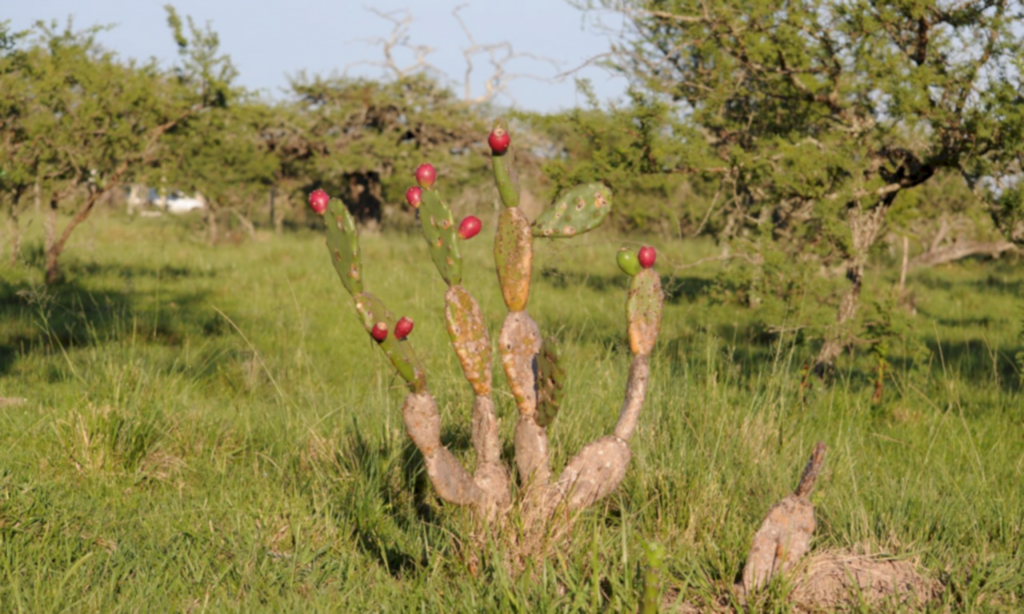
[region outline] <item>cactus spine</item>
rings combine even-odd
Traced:
[[[494,250],[498,279],[508,311],[498,339],[501,360],[519,412],[514,439],[516,469],[523,492],[523,510],[528,520],[550,520],[559,509],[581,509],[613,491],[624,477],[631,455],[628,443],[636,427],[650,375],[649,358],[659,332],[663,299],[659,277],[653,269],[640,269],[632,258],[623,269],[632,276],[626,303],[627,325],[633,357],[624,401],[614,433],[590,443],[569,461],[556,481],[551,481],[547,429],[554,423],[562,403],[567,374],[555,338],[543,338],[539,327],[528,313],[534,237],[569,238],[596,228],[606,219],[612,203],[611,192],[602,184],[589,184],[570,190],[532,224],[521,210],[512,162],[514,151],[504,120],[497,120],[490,140],[496,189],[505,207],[498,219]],[[410,388],[402,409],[408,435],[424,456],[427,474],[442,500],[471,507],[487,520],[503,516],[511,507],[510,473],[501,460],[498,421],[492,399],[491,342],[479,304],[462,284],[462,260],[454,218],[434,182],[434,167],[424,164],[416,173],[421,188],[409,202],[418,204],[422,229],[432,259],[448,288],[444,298],[445,321],[452,345],[475,396],[472,415],[472,442],[478,462],[471,475],[441,443],[438,407],[428,388],[424,371],[404,334],[386,336],[378,343]],[[353,297],[362,322],[369,333],[378,322],[397,332],[397,321],[380,300],[364,290],[355,224],[345,207],[335,199],[326,211],[327,245],[343,285]]]

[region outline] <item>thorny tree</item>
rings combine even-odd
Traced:
[[[16,207],[29,184],[38,184],[49,206],[48,237],[46,248],[46,281],[51,284],[60,278],[59,259],[72,232],[85,221],[103,196],[118,188],[160,157],[160,141],[170,132],[188,129],[188,122],[205,109],[222,102],[216,90],[194,78],[190,67],[216,56],[216,37],[186,41],[177,31],[178,45],[184,45],[183,66],[171,72],[161,70],[154,61],[143,65],[121,60],[95,43],[99,27],[76,32],[70,23],[61,30],[53,24],[38,23],[34,30],[35,38],[31,45],[4,54],[0,71],[0,92],[4,92],[4,115],[0,140],[4,164],[12,167],[1,185],[12,207]],[[72,201],[72,197],[80,197],[71,220],[58,234],[56,227],[58,204]],[[181,20],[168,8],[172,27]]]
[[[672,104],[675,114],[671,131],[637,131],[640,151],[656,151],[649,142],[669,138],[679,145],[672,154],[646,161],[654,173],[698,173],[719,183],[722,236],[768,237],[793,257],[841,267],[850,284],[838,299],[837,316],[816,359],[816,372],[826,373],[851,339],[869,251],[886,230],[886,216],[901,193],[930,181],[942,170],[952,171],[992,204],[996,220],[1018,237],[1021,203],[1015,182],[1024,143],[1021,82],[1024,42],[1019,35],[1022,3],[1005,0],[945,0],[875,1],[803,0],[781,4],[765,0],[601,0],[597,5],[623,14],[631,34],[613,47],[611,65],[629,77],[637,90]]]

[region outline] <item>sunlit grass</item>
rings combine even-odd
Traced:
[[[1016,609],[1024,598],[1024,424],[1016,366],[1023,274],[1013,262],[967,263],[911,275],[918,316],[911,317],[913,336],[896,345],[881,402],[872,403],[874,361],[863,352],[842,358],[834,385],[806,384],[803,367],[813,356],[814,345],[759,334],[750,310],[708,299],[712,268],[672,270],[713,250],[708,244],[659,241],[659,267],[671,292],[629,473],[618,492],[583,516],[570,543],[523,575],[510,576],[497,549],[472,566],[466,551],[473,529],[467,514],[435,499],[400,422],[401,384],[361,328],[316,233],[302,232],[210,248],[185,221],[129,219],[114,214],[92,220],[75,237],[66,255],[66,283],[45,289],[34,253],[0,280],[0,397],[26,400],[0,407],[0,611],[629,611],[639,599],[641,544],[656,538],[668,547],[671,584],[683,599],[714,601],[736,579],[754,531],[769,506],[792,489],[815,440],[829,444],[826,467],[814,495],[819,525],[813,548],[853,547],[916,559],[946,586],[943,605],[957,610]],[[530,310],[543,328],[561,337],[569,373],[567,402],[552,430],[553,463],[560,466],[583,444],[612,430],[630,362],[622,322],[626,281],[613,264],[621,238],[599,233],[570,243],[539,244]],[[447,341],[442,312],[443,285],[417,236],[384,234],[363,239],[366,283],[395,312],[416,320],[414,339],[444,419],[443,437],[467,463],[470,393]],[[495,336],[504,311],[494,274],[486,219],[484,234],[466,245],[466,285],[480,301]],[[514,404],[496,364],[496,401],[508,436]],[[878,270],[869,297],[885,295],[894,274]]]

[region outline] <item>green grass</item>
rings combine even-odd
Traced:
[[[672,265],[706,255],[713,247],[702,243],[656,242],[669,296],[647,404],[633,443],[634,460],[619,491],[584,514],[569,543],[516,577],[501,565],[500,538],[470,571],[467,550],[474,527],[465,511],[440,503],[429,489],[418,454],[403,432],[399,410],[404,389],[359,325],[317,233],[304,232],[209,248],[187,220],[128,219],[112,214],[95,218],[77,232],[64,259],[65,284],[42,288],[37,235],[29,236],[26,262],[3,270],[0,291],[0,397],[25,397],[26,403],[0,408],[0,611],[594,612],[634,610],[640,596],[642,544],[653,538],[667,546],[670,586],[688,601],[714,601],[737,578],[752,536],[768,508],[791,490],[816,440],[826,441],[830,450],[814,496],[819,524],[813,549],[856,547],[916,559],[946,587],[937,611],[1015,611],[1024,603],[1024,425],[1017,362],[1024,272],[1016,262],[966,263],[911,275],[919,315],[906,317],[914,330],[896,343],[889,357],[894,367],[880,403],[872,403],[874,361],[864,352],[842,358],[834,385],[801,386],[815,346],[790,336],[765,338],[750,310],[710,300],[714,267],[672,271]],[[623,314],[626,281],[613,264],[620,238],[599,234],[570,242],[539,245],[530,310],[542,327],[561,337],[570,378],[566,403],[551,433],[556,468],[588,441],[613,429],[630,361]],[[442,285],[418,236],[386,235],[363,239],[367,285],[394,310],[416,320],[415,341],[444,420],[443,439],[468,462],[470,394],[443,329]],[[486,231],[467,246],[466,280],[490,320],[493,340],[504,314]],[[496,401],[508,436],[514,404],[496,365]],[[868,296],[885,296],[895,273],[878,269]]]

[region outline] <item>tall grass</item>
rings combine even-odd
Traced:
[[[946,586],[938,611],[1014,611],[1024,600],[1024,424],[1016,365],[1023,273],[1015,262],[968,263],[912,275],[918,314],[888,359],[894,365],[880,402],[873,402],[873,361],[863,351],[843,358],[831,387],[806,380],[803,367],[814,352],[798,335],[764,338],[747,309],[710,300],[714,270],[673,272],[672,264],[695,260],[711,245],[659,243],[659,267],[671,292],[629,473],[617,493],[585,514],[568,543],[521,575],[511,576],[502,563],[500,537],[479,559],[466,551],[475,528],[465,511],[438,502],[400,422],[401,385],[360,327],[327,259],[320,235],[305,232],[212,248],[203,245],[187,221],[120,218],[99,216],[66,252],[66,283],[46,289],[33,251],[0,282],[0,425],[0,611],[522,611],[621,611],[634,609],[640,596],[642,543],[655,538],[668,547],[668,582],[680,601],[711,603],[724,596],[741,567],[751,538],[767,508],[791,490],[815,441],[824,440],[831,450],[814,495],[819,525],[813,549],[852,548],[916,559]],[[576,242],[540,245],[530,309],[543,328],[561,337],[570,378],[566,402],[551,434],[555,466],[614,425],[628,371],[623,309],[626,281],[614,268],[614,251],[625,239],[601,233]],[[416,236],[386,235],[363,239],[367,284],[395,310],[416,320],[414,338],[442,413],[444,442],[469,463],[469,393],[444,331],[441,282]],[[496,331],[504,311],[485,234],[467,245],[466,281]],[[507,441],[513,422],[514,403],[498,374],[496,399]],[[882,270],[868,296],[884,296],[893,274]]]

